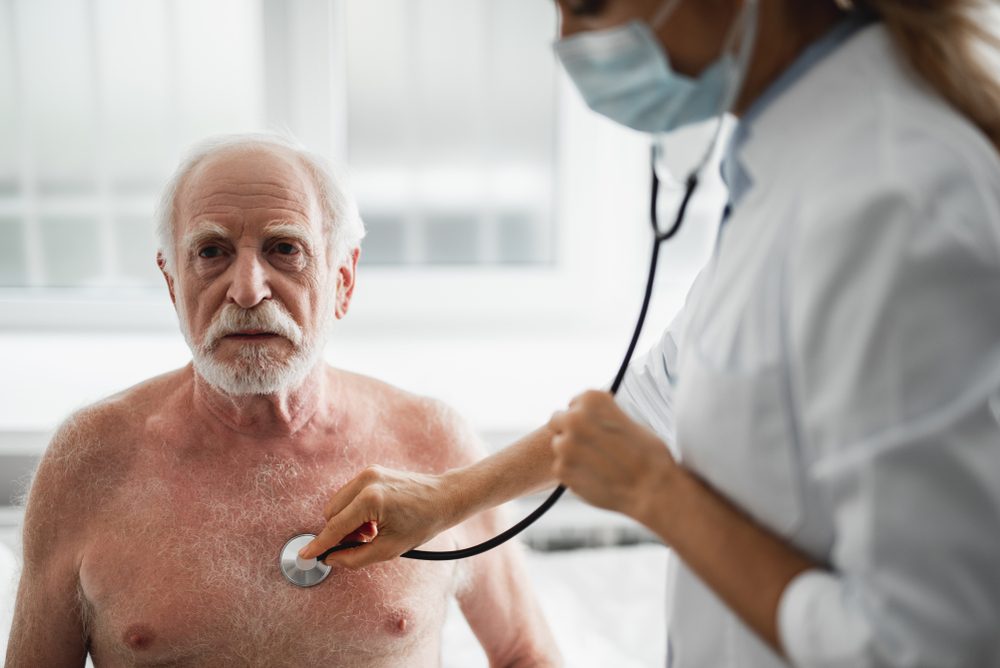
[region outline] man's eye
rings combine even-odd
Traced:
[[[292,255],[297,254],[298,250],[293,244],[285,242],[278,242],[274,247],[276,251],[280,254],[287,255]]]
[[[219,257],[222,253],[222,250],[217,246],[207,246],[198,251],[198,256],[202,258],[210,259]]]

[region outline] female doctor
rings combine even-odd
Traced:
[[[558,0],[562,31],[555,51],[586,101],[598,112],[642,131],[663,132],[719,114],[720,99],[740,119],[722,169],[730,190],[730,214],[682,312],[656,346],[630,367],[617,398],[600,391],[584,392],[540,429],[478,464],[434,476],[372,468],[338,490],[326,506],[327,527],[302,554],[315,557],[368,520],[378,525],[378,536],[370,545],[330,555],[328,563],[354,568],[397,556],[479,511],[560,481],[590,503],[628,515],[654,531],[680,558],[672,572],[669,664],[676,667],[761,666],[1000,666],[1000,86],[978,58],[990,38],[980,11],[994,0]]]

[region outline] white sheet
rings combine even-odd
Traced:
[[[665,665],[666,625],[666,571],[667,549],[657,545],[605,548],[546,553],[527,552],[529,575],[567,667],[582,668],[614,666],[618,668],[644,668]],[[465,622],[456,604],[452,605],[444,631],[443,668],[475,668],[488,666],[485,656]]]

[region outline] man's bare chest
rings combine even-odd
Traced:
[[[287,457],[263,457],[249,465],[187,467],[176,462],[139,466],[99,512],[80,568],[80,588],[93,652],[98,665],[299,665],[333,661],[335,665],[386,665],[436,641],[447,600],[455,585],[454,565],[399,560],[354,572],[335,569],[321,585],[304,590],[285,581],[278,568],[278,553],[284,542],[293,534],[318,531],[322,526],[321,508],[328,495],[353,474],[356,467],[299,462]]]

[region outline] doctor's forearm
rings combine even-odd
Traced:
[[[546,427],[542,427],[503,449],[469,466],[449,472],[450,485],[458,495],[457,503],[463,510],[463,516],[467,517],[511,500],[556,484],[552,471],[553,456],[550,444],[553,433]]]
[[[697,575],[749,626],[775,650],[784,655],[778,632],[778,609],[782,594],[789,583],[803,571],[822,566],[757,524],[718,493],[682,467],[675,466],[667,481],[636,518],[660,536]]]

